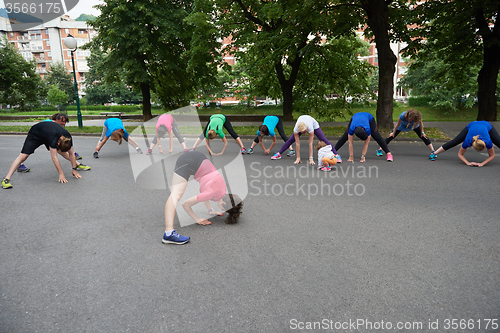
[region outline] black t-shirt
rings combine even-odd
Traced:
[[[44,144],[47,148],[47,149],[51,148],[58,149],[58,141],[61,136],[72,139],[70,133],[64,128],[60,125],[52,121],[43,121],[39,123],[32,126],[29,132],[32,138],[33,138]]]

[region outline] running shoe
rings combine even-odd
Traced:
[[[249,154],[253,154],[254,150],[253,152],[253,148],[249,148],[246,153]]]
[[[79,160],[83,158],[79,155],[79,154],[75,152],[75,154],[74,152],[76,160]]]
[[[10,180],[5,178],[6,179],[3,179],[1,183],[2,187],[2,188],[7,189],[9,189],[13,187],[10,183]]]
[[[170,236],[166,236],[166,234],[163,235],[162,243],[167,244],[174,244],[181,245],[186,243],[189,242],[190,238],[190,237],[179,235],[174,229],[172,233]]]
[[[337,161],[337,163],[342,163],[342,159],[340,155],[338,154],[336,155]]]
[[[377,156],[383,156],[383,153],[381,148],[379,148],[376,152]]]
[[[189,150],[188,149],[184,149],[184,153],[187,153]]]
[[[21,172],[25,173],[30,171],[30,168],[27,168],[22,162],[17,170],[17,172]]]
[[[138,148],[137,146],[136,151],[138,154],[143,154],[142,150],[141,150],[139,146]]]
[[[389,162],[393,162],[393,157],[391,153],[390,153],[388,154],[387,155],[387,161]]]
[[[281,155],[278,151],[276,154],[275,152],[275,155],[271,157],[272,160],[276,160],[281,159]]]
[[[194,151],[196,149],[194,147],[190,149],[190,151]]]
[[[324,166],[320,169],[323,171],[331,171],[331,167],[329,166]]]
[[[148,149],[146,155],[148,155],[152,154],[152,149]]]
[[[436,152],[432,152],[429,157],[429,160],[434,161],[436,160],[437,156],[438,155],[434,153]]]
[[[241,150],[241,154],[246,154],[246,150],[244,146]]]
[[[98,152],[94,152],[93,155],[94,158],[99,158]]]
[[[77,171],[89,171],[91,168],[90,167],[83,164],[79,164],[77,167]]]
[[[288,157],[291,157],[296,155],[295,151],[292,149],[291,148],[287,154]]]

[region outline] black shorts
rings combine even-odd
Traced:
[[[28,133],[28,134],[25,140],[21,153],[29,155],[33,154],[36,149],[40,146],[46,144],[41,140],[37,139],[32,133]],[[46,145],[47,151],[50,148]]]
[[[177,159],[174,171],[177,174],[187,180],[189,180],[190,176],[194,176],[198,170],[203,161],[208,158],[203,153],[196,151],[190,151],[183,154]]]

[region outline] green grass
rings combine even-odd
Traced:
[[[415,107],[422,115],[424,121],[474,121],[477,117],[477,107],[467,108],[463,108],[457,111],[438,109],[430,107]],[[282,106],[271,106],[253,107],[249,108],[242,106],[224,107],[220,108],[201,108],[197,110],[200,115],[209,115],[218,113],[222,113],[228,115],[243,115],[247,114],[258,115],[283,115]],[[56,111],[31,111],[29,112],[20,112],[16,113],[6,112],[0,112],[0,115],[28,115],[50,117]],[[376,116],[376,105],[373,104],[368,107],[354,107],[348,110],[353,114],[359,112],[368,112]],[[400,113],[411,108],[407,106],[396,106],[393,111],[393,120],[396,121]],[[82,109],[81,113],[84,118],[87,115],[98,115],[106,110],[93,110],[89,111]],[[341,122],[349,120],[349,114],[347,118],[337,117],[333,121]],[[125,113],[128,115],[142,115],[142,110]],[[34,118],[36,117],[22,121],[36,121],[46,119],[44,118]],[[156,110],[152,110],[154,116],[161,114],[163,111]],[[67,115],[76,115],[76,111],[67,111]],[[294,111],[294,119],[298,118],[301,114]],[[326,121],[318,117],[318,121]]]

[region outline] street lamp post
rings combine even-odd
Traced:
[[[64,40],[64,44],[67,48],[71,50],[71,54],[73,70],[74,80],[75,93],[75,97],[77,105],[77,111],[78,127],[81,128],[83,127],[82,116],[80,108],[80,104],[78,90],[78,85],[76,77],[75,65],[74,60],[74,51],[76,51],[77,47],[77,43],[75,39],[72,35],[68,34],[67,38]]]

